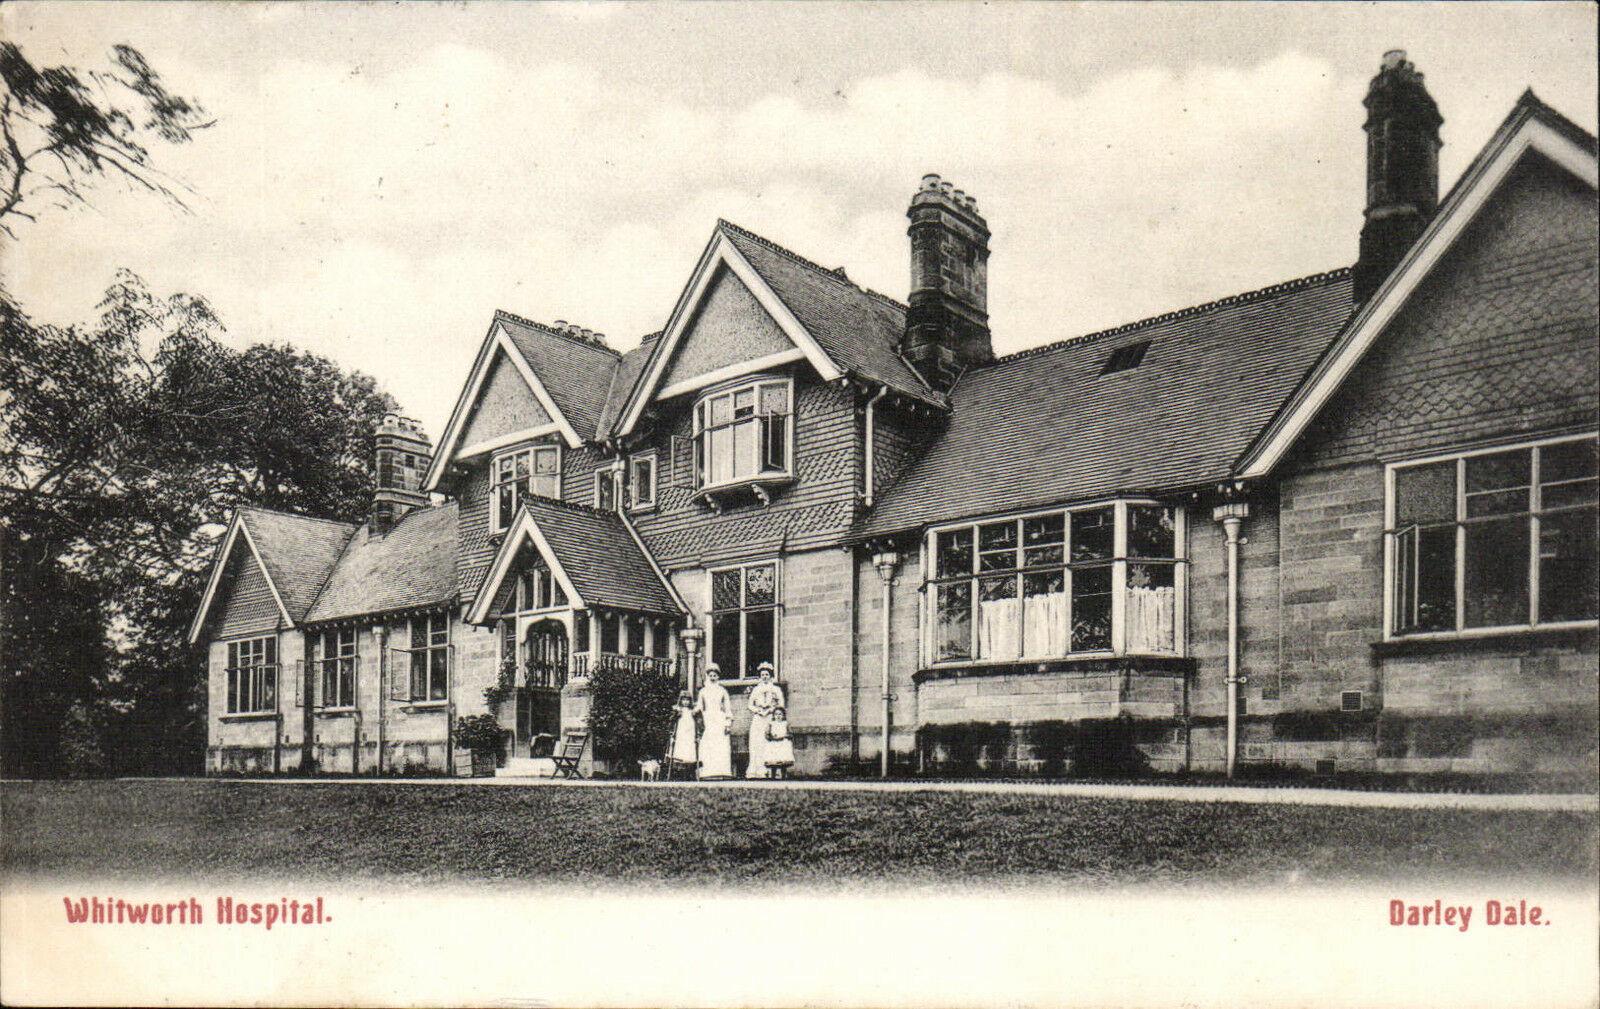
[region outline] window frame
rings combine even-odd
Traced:
[[[452,621],[448,610],[414,614],[407,618],[408,647],[404,650],[409,657],[406,670],[406,703],[414,706],[427,705],[446,705],[452,701],[453,643]],[[437,671],[432,656],[436,653],[443,653],[443,695],[438,697],[432,696],[434,675]],[[427,641],[420,645],[416,642],[418,621],[423,622]],[[420,656],[423,676],[422,691],[418,694],[418,660]],[[442,625],[442,630],[433,625],[436,620]],[[442,640],[434,640],[442,634]]]
[[[541,559],[541,563],[530,565],[517,571],[513,579],[511,597],[507,600],[508,608],[501,612],[505,615],[530,615],[564,611],[571,608],[571,603],[553,569]],[[545,595],[547,600],[541,605],[539,595]]]
[[[927,528],[921,542],[920,668],[956,668],[1135,657],[1180,658],[1188,657],[1187,612],[1190,564],[1188,511],[1183,505],[1145,497],[1123,497],[943,523]],[[1067,649],[1063,654],[1024,657],[1026,629],[1019,627],[1017,656],[977,658],[981,597],[980,584],[984,578],[1016,577],[1019,602],[1023,597],[1022,579],[1029,573],[1067,572],[1062,585],[1068,604]],[[1141,564],[1169,565],[1173,573],[1173,650],[1127,648],[1127,599],[1129,566]],[[1111,643],[1109,648],[1074,650],[1071,646],[1072,569],[1109,567],[1111,571]],[[969,586],[969,658],[937,658],[937,585],[963,583]],[[1128,508],[1140,506],[1170,508],[1173,513],[1173,556],[1168,558],[1130,556],[1128,552]],[[1112,548],[1108,558],[1074,562],[1071,555],[1072,514],[1113,509]],[[1063,516],[1062,562],[1030,565],[1026,563],[1023,524],[1030,519],[1058,515]],[[1006,522],[1015,523],[1018,530],[1015,549],[1020,565],[983,572],[978,528]],[[971,567],[965,575],[937,576],[939,534],[962,529],[972,530]]]
[[[490,459],[488,498],[490,534],[501,534],[507,530],[526,499],[530,497],[544,497],[560,501],[562,478],[562,444],[555,442],[524,443],[494,452]],[[546,476],[554,482],[554,494],[536,494],[532,488],[537,477],[535,461],[538,455],[547,452],[554,456],[553,471]],[[515,477],[514,462],[511,480],[503,479],[501,473],[502,460],[512,459],[520,455],[529,455],[527,477],[519,479]],[[510,491],[513,499],[508,515],[502,515],[501,498],[504,491]],[[525,490],[518,486],[525,484]]]
[[[1483,446],[1387,462],[1384,471],[1384,495],[1382,633],[1384,641],[1454,640],[1547,630],[1583,629],[1600,626],[1600,618],[1540,621],[1540,528],[1543,515],[1575,511],[1590,505],[1564,506],[1547,511],[1542,507],[1541,450],[1554,445],[1600,441],[1600,434],[1589,432]],[[1466,461],[1470,458],[1527,451],[1529,457],[1528,510],[1508,514],[1528,522],[1527,623],[1466,626],[1466,529],[1472,521],[1466,514]],[[1397,590],[1399,537],[1418,525],[1397,529],[1396,477],[1399,471],[1454,461],[1454,629],[1411,631],[1399,630],[1396,611],[1400,601]]]
[[[329,711],[353,710],[356,706],[356,693],[359,668],[359,634],[356,626],[327,628],[313,632],[313,649],[315,656],[316,679],[313,685],[316,710]],[[343,691],[335,691],[339,695],[331,703],[329,699],[328,682],[330,664],[343,669],[343,677],[335,674],[335,682],[347,677],[349,688],[348,697],[343,696]],[[327,653],[330,635],[332,637],[335,651],[332,656]],[[348,642],[344,638],[347,633],[349,637]]]
[[[745,376],[702,392],[691,407],[691,452],[693,463],[693,485],[697,492],[770,481],[791,480],[795,473],[795,437],[797,407],[793,377],[786,375],[763,374]],[[710,441],[704,436],[722,430],[730,430],[753,421],[762,434],[754,441],[756,466],[753,472],[718,481],[708,478],[711,468]],[[755,404],[753,414],[706,426],[712,401],[733,397],[746,390],[753,392]],[[759,422],[769,415],[786,417],[784,436],[784,465],[782,469],[766,469],[767,428]],[[767,386],[784,387],[787,412],[782,414],[762,414],[761,409],[761,389]]]
[[[715,625],[717,616],[739,613],[739,676],[729,676],[724,672],[721,683],[739,685],[758,682],[759,676],[742,674],[748,669],[749,617],[750,612],[771,612],[773,616],[773,631],[772,662],[775,682],[782,680],[782,632],[783,618],[782,565],[776,556],[707,568],[706,627],[705,655],[707,663],[715,653]],[[750,606],[747,599],[748,578],[746,573],[750,568],[772,567],[773,573],[773,603]],[[738,571],[740,575],[740,605],[736,608],[716,608],[714,584],[716,574]]]
[[[248,716],[277,714],[281,706],[279,641],[276,634],[268,634],[227,641],[224,712],[226,716]],[[239,701],[248,694],[255,699],[255,706],[245,707]],[[241,659],[261,659],[242,665]],[[271,703],[264,703],[270,693]]]
[[[620,460],[615,460],[601,466],[593,472],[593,505],[597,510],[614,512],[619,510],[619,496],[622,492],[621,481],[617,478],[624,470]],[[609,505],[605,502],[602,488],[607,486],[611,489],[612,499]]]
[[[659,488],[659,460],[657,450],[652,449],[630,455],[627,461],[624,480],[629,511],[648,511],[656,506]],[[637,478],[637,467],[644,462],[649,462],[650,473],[648,498],[639,493],[639,482]]]

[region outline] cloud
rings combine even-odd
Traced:
[[[284,339],[371,372],[435,433],[441,428],[494,307],[544,319],[565,318],[608,333],[621,348],[661,326],[717,217],[732,219],[883,292],[902,298],[908,280],[904,208],[922,173],[937,170],[977,197],[994,233],[990,301],[997,350],[1008,351],[1350,262],[1361,218],[1361,96],[1370,67],[1336,69],[1324,58],[1289,49],[1248,65],[1086,64],[1056,79],[997,70],[965,78],[930,64],[890,67],[842,80],[832,94],[795,93],[776,80],[734,99],[695,99],[633,78],[628,64],[527,57],[515,46],[484,47],[444,41],[387,61],[331,50],[261,54],[252,73],[189,62],[180,68],[220,121],[191,147],[164,153],[166,165],[205,194],[191,217],[147,201],[108,196],[95,211],[56,216],[29,238],[28,259],[8,266],[15,287],[42,316],[81,316],[117,265],[129,265],[163,289],[191,289],[212,298],[236,340]],[[1460,110],[1466,133],[1481,141],[1505,109]],[[611,18],[609,6],[573,16]]]

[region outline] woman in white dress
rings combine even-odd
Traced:
[[[771,777],[772,773],[767,763],[768,733],[773,713],[784,706],[784,696],[782,691],[773,681],[774,670],[770,662],[762,662],[758,667],[759,682],[751,691],[748,699],[751,721],[748,735],[749,747],[749,762],[747,766],[745,777],[750,779]]]
[[[703,727],[699,748],[699,776],[702,781],[732,778],[730,735],[731,723],[731,710],[727,691],[720,683],[720,673],[716,664],[708,664],[705,671],[705,681],[699,692],[694,710],[701,715]]]
[[[675,707],[676,720],[669,754],[672,765],[668,770],[670,775],[672,768],[681,766],[686,769],[693,768],[697,765],[696,731],[693,700],[688,691],[681,691]]]

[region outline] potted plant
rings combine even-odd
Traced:
[[[456,724],[456,744],[459,751],[470,751],[470,776],[475,777],[493,776],[504,744],[504,733],[496,718],[491,715],[486,714],[462,717]],[[458,757],[458,774],[460,771],[460,761]]]

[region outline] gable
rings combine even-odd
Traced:
[[[1271,472],[1326,410],[1350,376],[1408,307],[1415,295],[1509,183],[1526,180],[1527,165],[1543,165],[1564,171],[1587,195],[1589,210],[1579,213],[1579,221],[1593,233],[1593,191],[1600,186],[1600,170],[1595,139],[1538,100],[1531,91],[1524,94],[1513,111],[1447,195],[1430,223],[1375,292],[1361,304],[1327,353],[1320,358],[1286,404],[1240,457],[1234,476],[1256,479]],[[1521,284],[1512,280],[1502,309],[1518,299]],[[1492,359],[1477,362],[1483,369],[1492,369],[1496,362]],[[1523,305],[1537,318],[1539,306]]]
[[[709,376],[745,364],[796,350],[795,346],[746,286],[725,267],[719,267],[698,310],[692,318],[668,365],[663,383],[664,390],[688,384],[699,384]]]
[[[460,454],[471,454],[477,446],[533,429],[552,424],[552,418],[539,402],[529,386],[503,351],[497,349],[482,391],[476,403],[470,410],[462,436]]]
[[[237,544],[228,563],[225,578],[225,596],[213,637],[230,638],[275,632],[280,625],[281,613],[265,573],[248,547],[242,542]]]
[[[1593,377],[1600,369],[1600,270],[1600,214],[1589,186],[1533,151],[1524,157],[1451,250],[1435,266],[1300,439],[1293,454],[1297,465],[1334,465],[1419,454],[1502,437],[1593,427],[1600,400]]]

